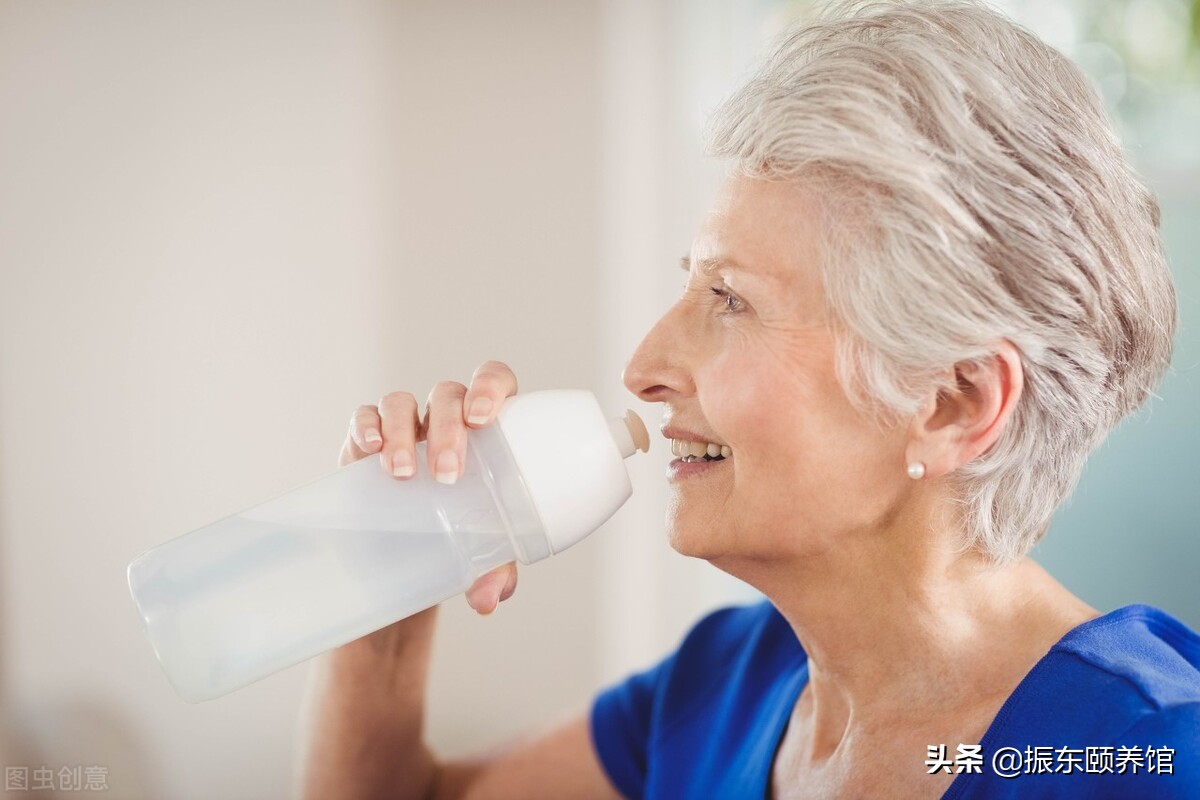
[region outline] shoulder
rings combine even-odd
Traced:
[[[691,628],[677,650],[678,660],[688,665],[688,671],[698,673],[719,671],[727,675],[731,669],[745,670],[765,666],[764,662],[781,658],[791,661],[804,657],[803,651],[791,628],[770,601],[764,600],[753,604],[721,608],[706,615]]]
[[[1190,755],[1200,751],[1200,635],[1163,610],[1148,605],[1132,605],[1113,612],[1114,622],[1096,631],[1096,635],[1076,650],[1096,669],[1118,678],[1140,702],[1141,707],[1131,718],[1127,727],[1116,736],[1116,744],[1139,743],[1175,747]]]
[[[793,672],[804,660],[804,653],[790,627],[770,602],[763,601],[746,605],[724,607],[708,613],[691,627],[676,650],[650,668],[629,677],[609,688],[600,699],[610,704],[622,697],[629,707],[639,707],[654,720],[667,724],[682,716],[689,716],[697,705],[712,702],[717,696],[762,691],[786,672]]]
[[[1149,730],[1196,737],[1195,719],[1200,705],[1200,636],[1165,611],[1146,605],[1130,605],[1121,608],[1078,626],[1061,639],[1029,674],[1002,711],[998,722],[1008,735],[1031,744],[1049,744],[1034,739],[1057,737],[1090,745],[1123,744]]]
[[[657,767],[662,774],[675,775],[673,765],[686,763],[684,754],[692,752],[696,731],[714,731],[730,740],[728,750],[732,752],[760,729],[760,712],[771,707],[770,699],[804,661],[804,654],[789,625],[768,601],[728,607],[710,612],[691,627],[676,650],[646,670],[627,677],[603,690],[591,705],[591,732],[597,755],[613,783],[628,796],[637,798]],[[736,720],[727,716],[737,711]]]
[[[1070,630],[1033,668],[1003,706],[983,740],[989,775],[970,783],[964,779],[955,797],[1078,796],[1099,798],[1160,797],[1166,799],[1200,797],[1200,764],[1194,755],[1200,751],[1200,636],[1166,612],[1146,605],[1125,606]]]
[[[1139,711],[1153,711],[1200,703],[1200,635],[1163,610],[1149,605],[1137,604],[1122,607],[1077,628],[1065,636],[1051,651],[1077,659],[1092,676],[1104,679],[1130,695],[1131,705],[1140,706]]]

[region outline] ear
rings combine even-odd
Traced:
[[[933,478],[946,474],[975,459],[988,450],[999,437],[1010,418],[1022,393],[1024,380],[1019,351],[1010,341],[1002,340],[996,344],[990,355],[978,360],[957,362],[954,367],[955,386],[935,392],[913,419],[906,454],[906,463],[920,462],[925,465],[925,477]]]

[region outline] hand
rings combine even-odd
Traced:
[[[338,459],[339,468],[378,452],[383,470],[398,480],[410,479],[419,467],[416,462],[416,443],[426,439],[428,467],[439,482],[454,483],[463,474],[468,428],[480,429],[491,424],[505,399],[517,392],[516,378],[510,368],[502,362],[488,361],[475,370],[470,387],[454,381],[441,381],[432,390],[426,403],[424,419],[419,419],[417,401],[411,393],[399,391],[389,393],[380,399],[378,405],[361,405],[355,413]],[[510,562],[480,576],[466,593],[467,603],[481,615],[489,614],[515,591],[517,576],[516,562]]]

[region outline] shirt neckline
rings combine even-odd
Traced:
[[[1065,645],[1098,627],[1104,627],[1132,616],[1142,615],[1156,610],[1144,604],[1130,604],[1092,618],[1076,625],[1063,634],[1029,670],[1006,699],[988,725],[979,742],[982,753],[986,751],[1003,729],[1012,710],[1036,675],[1045,670],[1051,656]],[[791,699],[783,708],[774,724],[771,754],[760,782],[761,788],[758,796],[766,798],[775,761],[792,711],[807,681],[808,675],[808,659],[805,653],[803,660],[789,679],[791,685],[784,695]],[[958,773],[940,800],[954,800],[965,790],[969,773]]]

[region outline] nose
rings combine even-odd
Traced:
[[[678,397],[694,394],[695,389],[689,365],[689,359],[684,332],[681,303],[677,303],[663,315],[645,336],[628,362],[623,372],[623,381],[628,390],[646,402],[664,402]]]

